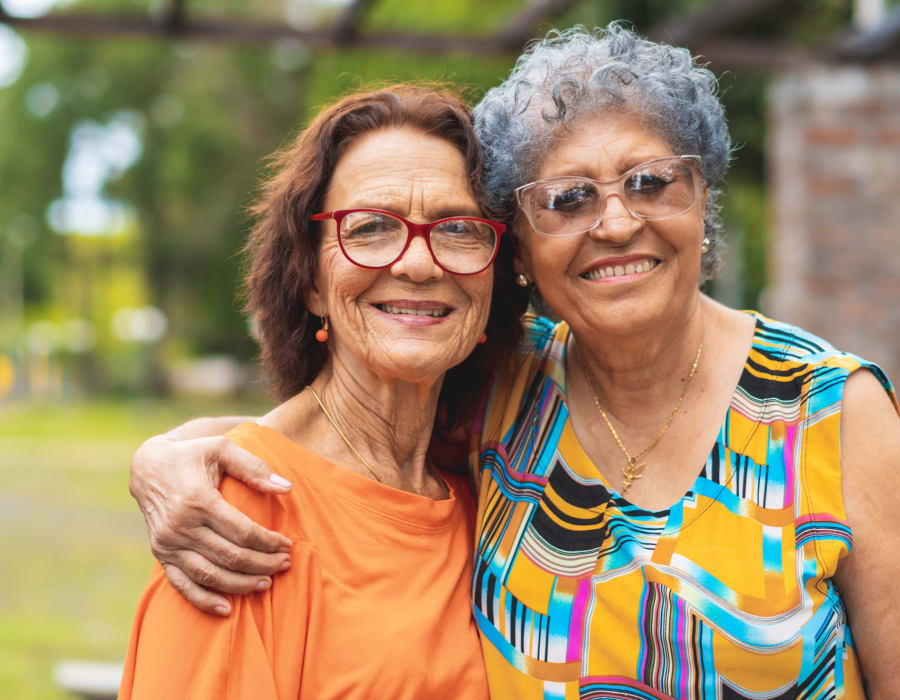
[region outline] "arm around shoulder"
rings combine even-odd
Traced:
[[[897,549],[900,533],[896,492],[900,469],[900,417],[890,395],[870,371],[856,371],[847,379],[841,410],[841,450],[842,490],[845,510],[853,535],[853,546],[849,555],[840,561],[834,578],[845,604],[869,698],[898,698],[900,693],[900,598],[897,594],[897,582],[900,578],[900,556]]]
[[[173,585],[193,604],[208,612],[228,615],[230,606],[224,598],[205,589],[214,588],[232,593],[244,593],[254,590],[289,561],[284,554],[290,543],[283,536],[259,526],[223,500],[216,489],[225,471],[261,491],[284,494],[291,486],[274,478],[265,463],[222,436],[242,418],[196,419],[169,432],[149,439],[139,449],[133,459],[129,486],[144,515],[154,556],[162,563]]]

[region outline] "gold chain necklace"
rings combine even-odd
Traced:
[[[310,384],[309,389],[324,414],[338,434],[349,448],[368,470],[379,483],[383,483],[382,480],[372,466],[365,460],[338,426],[336,422],[325,407],[315,390],[314,390]]]
[[[702,339],[680,396],[661,430],[652,442],[636,455],[632,456],[626,448],[599,401],[592,377],[579,352],[577,342],[574,346],[577,356],[586,377],[593,396],[593,400],[617,444],[627,459],[626,465],[622,468],[623,480],[621,494],[625,496],[634,480],[641,478],[646,463],[637,463],[657,445],[667,431],[683,402],[689,385],[696,372],[703,348]]]
[[[334,419],[325,407],[322,401],[311,385],[308,387],[322,411],[332,426],[348,447],[379,483],[384,483],[375,470],[362,456],[339,427]],[[439,477],[430,463],[426,460],[426,467],[431,475],[437,482],[443,493],[449,493],[446,485],[443,480]]]

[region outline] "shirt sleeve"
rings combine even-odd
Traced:
[[[169,583],[161,566],[156,564],[136,612],[119,695],[120,700],[138,700],[166,698],[238,700],[251,697],[258,700],[299,697],[303,668],[308,652],[307,638],[310,625],[315,624],[314,591],[319,588],[321,576],[315,547],[309,543],[295,541],[291,551],[292,569],[276,576],[269,590],[244,596],[227,596],[232,606],[232,614],[226,618],[203,613],[187,602]],[[225,480],[222,495],[264,526],[272,527],[271,518],[266,517],[266,502],[274,498],[252,492],[240,482]]]

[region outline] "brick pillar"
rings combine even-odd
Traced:
[[[770,286],[765,295],[764,309],[769,315],[800,326],[827,339],[841,349],[854,352],[882,365],[895,384],[900,383],[900,70],[895,67],[844,67],[816,66],[774,78],[770,97],[769,152],[773,217],[770,245]]]

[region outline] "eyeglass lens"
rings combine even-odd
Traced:
[[[344,252],[351,261],[357,264],[375,268],[390,265],[398,259],[406,246],[409,234],[405,222],[388,214],[373,212],[352,212],[343,217],[339,231]],[[430,248],[436,262],[447,271],[468,274],[484,270],[491,261],[497,244],[497,232],[487,223],[461,218],[443,220],[432,228],[429,235]]]
[[[556,178],[533,188],[528,197],[528,207],[533,226],[541,233],[561,235],[586,231],[599,224],[609,192],[616,192],[622,196],[626,206],[633,215],[642,218],[665,218],[678,215],[688,210],[694,203],[696,192],[693,170],[689,164],[678,158],[650,162],[624,174],[620,179],[610,183],[601,183],[587,178],[573,177]]]

